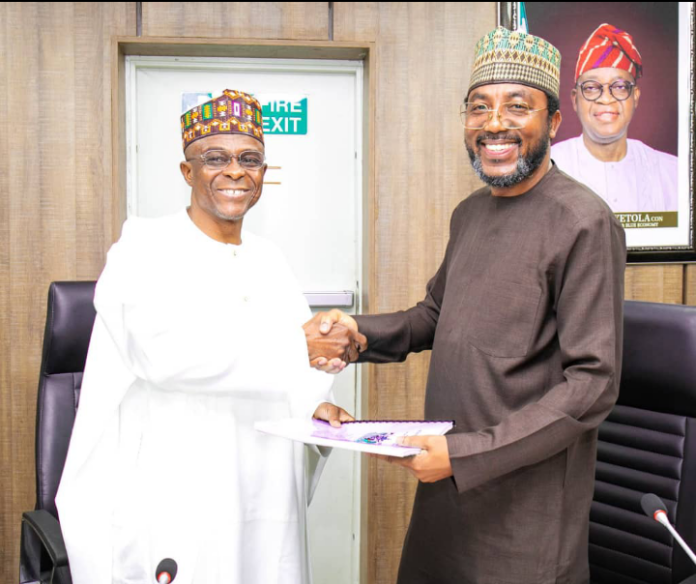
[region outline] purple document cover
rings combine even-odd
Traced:
[[[406,421],[368,420],[349,422],[345,422],[338,428],[332,427],[329,423],[322,420],[313,419],[314,430],[312,436],[325,439],[369,445],[382,446],[398,446],[397,441],[398,437],[424,435],[443,435],[453,428],[454,421]]]

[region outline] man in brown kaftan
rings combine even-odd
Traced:
[[[428,284],[426,298],[408,311],[351,318],[334,311],[323,316],[326,330],[334,320],[359,328],[369,343],[359,360],[381,363],[404,360],[410,352],[433,349],[424,405],[426,419],[456,419],[455,431],[444,437],[411,437],[406,443],[424,449],[419,456],[391,461],[407,467],[420,479],[399,572],[399,584],[583,584],[589,581],[587,554],[589,511],[593,491],[597,428],[616,401],[620,373],[625,244],[623,231],[606,204],[597,195],[556,168],[550,160],[549,145],[562,119],[558,110],[558,51],[542,39],[497,28],[479,42],[471,83],[462,111],[467,149],[474,168],[487,186],[473,193],[454,210],[444,262]],[[340,367],[327,357],[318,365],[328,371]]]

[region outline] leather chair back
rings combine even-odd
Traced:
[[[61,478],[77,408],[88,347],[96,314],[93,304],[95,282],[53,282],[49,290],[48,307],[38,394],[36,429],[36,462],[37,498],[36,509],[45,509],[57,518],[54,499]]]
[[[618,403],[606,421],[600,426],[595,491],[591,514],[589,551],[592,583],[597,584],[676,584],[696,572],[696,568],[665,528],[644,514],[639,503],[644,493],[655,493],[667,504],[669,519],[687,543],[696,548],[696,307],[627,301],[625,305],[623,369]]]

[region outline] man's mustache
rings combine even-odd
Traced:
[[[476,137],[476,143],[479,147],[484,140],[497,141],[511,141],[517,143],[521,143],[520,138],[516,135],[504,133],[491,133],[487,132]]]

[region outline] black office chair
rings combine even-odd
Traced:
[[[625,305],[623,369],[618,403],[606,421],[600,426],[595,491],[591,514],[589,555],[592,584],[676,584],[696,573],[696,567],[664,528],[641,511],[640,499],[646,493],[655,493],[667,504],[669,519],[690,547],[696,547],[696,307],[627,301]]]
[[[38,393],[35,449],[37,502],[35,510],[23,514],[20,554],[20,584],[34,582],[57,584],[71,584],[67,555],[57,516],[55,498],[63,469],[76,412],[90,337],[96,315],[93,304],[95,282],[53,282],[49,288],[48,308]]]

